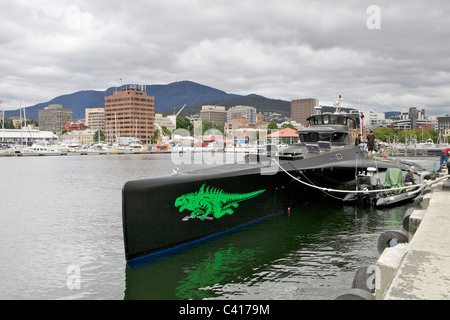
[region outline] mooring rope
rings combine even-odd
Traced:
[[[370,193],[385,192],[415,188],[419,188],[409,193],[416,193],[422,190],[426,187],[430,186],[445,179],[450,177],[450,175],[446,175],[435,180],[430,181],[424,180],[421,184],[410,186],[399,187],[386,189],[366,190],[346,190],[329,188],[317,186],[306,182],[301,180],[294,176],[281,166],[278,160],[272,159],[278,166],[280,168],[288,175],[295,180],[305,185],[319,190],[328,192],[345,193]],[[291,166],[300,172],[300,169],[296,168],[291,162],[288,162]]]

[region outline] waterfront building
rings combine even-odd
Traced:
[[[85,111],[85,124],[92,130],[96,131],[100,130],[105,131],[105,108],[86,108]]]
[[[44,131],[34,130],[29,128],[23,129],[0,129],[0,143],[15,144],[32,145],[36,141],[40,141],[44,140],[51,143],[55,142],[58,138],[53,132],[49,131]]]
[[[232,122],[230,121],[237,117],[242,116],[246,117],[249,121],[250,124],[253,124],[257,122],[257,118],[256,109],[255,107],[247,106],[236,106],[227,110],[227,122]]]
[[[96,131],[90,130],[83,130],[81,131],[77,130],[73,130],[62,135],[61,138],[61,142],[64,143],[68,143],[72,144],[76,143],[80,145],[92,145],[94,142],[94,138]]]
[[[43,109],[38,111],[38,115],[39,129],[43,131],[51,131],[55,133],[60,133],[64,127],[65,124],[73,121],[73,113],[72,109],[64,109],[61,104],[51,104]]]
[[[267,144],[273,143],[274,144],[283,144],[292,145],[295,143],[299,142],[299,134],[294,129],[290,128],[285,128],[280,130],[279,130],[266,136]]]
[[[148,96],[146,91],[141,91],[138,86],[135,88],[130,88],[119,91],[115,91],[112,96],[105,96],[105,125],[106,137],[108,141],[114,141],[121,136],[134,137],[145,143],[154,135],[154,126],[155,116],[154,112],[155,98],[152,96]]]
[[[291,101],[291,120],[299,123],[304,126],[308,125],[308,121],[306,119],[310,116],[316,113],[315,111],[315,107],[319,107],[319,99],[307,98],[309,99],[299,99]]]
[[[227,123],[227,111],[226,111],[224,106],[204,105],[203,107],[202,105],[202,109],[200,112],[200,120],[203,121],[209,121],[215,124],[225,124],[226,121]]]

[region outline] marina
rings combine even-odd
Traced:
[[[448,43],[450,6],[442,0],[370,3],[358,1],[290,2],[160,1],[76,1],[48,3],[44,1],[12,1],[2,8],[2,35],[0,97],[0,275],[0,300],[149,300],[164,317],[203,316],[222,319],[222,315],[260,315],[279,319],[301,312],[302,300],[450,300],[450,247],[448,207],[450,191],[450,136]]]
[[[438,180],[437,152],[407,152],[395,145],[383,145],[370,155],[365,144],[354,145],[355,137],[362,129],[358,125],[360,118],[357,112],[340,112],[339,107],[335,113],[318,113],[309,117],[309,127],[295,132],[300,138],[297,143],[252,145],[221,137],[179,139],[180,144],[145,145],[132,139],[126,143],[82,145],[70,141],[56,145],[39,139],[31,145],[3,145],[0,161],[7,161],[6,165],[18,164],[34,170],[17,179],[19,186],[35,185],[51,205],[42,207],[39,202],[23,213],[29,222],[35,222],[34,212],[40,212],[40,219],[45,225],[48,212],[60,215],[49,220],[56,229],[63,227],[64,233],[48,227],[36,229],[50,231],[57,246],[51,253],[38,249],[48,259],[54,253],[65,258],[82,247],[76,258],[66,265],[65,284],[67,291],[56,290],[59,299],[92,299],[91,293],[84,290],[82,284],[88,270],[88,277],[106,276],[122,289],[122,295],[106,296],[99,299],[152,299],[156,300],[219,299],[296,299],[373,299],[380,294],[354,287],[360,277],[366,276],[359,265],[361,254],[374,260],[380,251],[380,237],[390,237],[384,245],[407,241],[398,231],[384,231],[380,236],[378,227],[390,230],[405,224],[404,211],[415,206]],[[86,254],[83,237],[88,239],[90,251],[102,246],[101,261]],[[22,209],[12,205],[5,189],[4,211],[11,214]],[[358,273],[353,277],[352,292],[345,293],[344,281],[351,278],[350,267]],[[61,171],[40,178],[47,163]],[[79,232],[66,245],[69,225]],[[378,244],[368,247],[364,240],[368,233],[371,241],[378,235]],[[114,229],[112,234],[98,233],[105,223]],[[23,254],[23,247],[12,245],[11,255]],[[109,276],[89,271],[98,268],[112,272]],[[110,271],[106,266],[113,256],[116,267]],[[368,220],[378,226],[373,230],[366,230]],[[14,240],[14,236],[6,230],[4,241]],[[34,289],[24,295],[32,299],[39,290]],[[313,232],[312,241],[298,234]],[[343,251],[342,243],[357,253]],[[4,215],[5,226],[14,218]],[[12,280],[8,290],[18,290]],[[90,244],[93,234],[102,234]],[[7,259],[13,266],[17,257]],[[173,269],[173,273],[166,275],[166,269]],[[25,207],[34,202],[28,198]],[[45,294],[43,299],[56,299]],[[437,149],[427,145],[426,151]],[[114,239],[114,247],[109,240],[112,235]]]

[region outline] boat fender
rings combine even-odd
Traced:
[[[361,191],[365,191],[367,194],[368,189],[369,191],[370,186],[366,184],[360,184],[362,185],[358,185],[358,190]]]
[[[352,288],[354,289],[351,289],[345,293],[337,297],[335,300],[375,300],[375,298],[370,292],[360,289]]]
[[[413,206],[419,208],[422,206],[423,199],[423,195],[420,195],[416,197],[413,202]]]
[[[367,170],[367,175],[372,176],[376,173],[376,168],[374,167],[368,167]]]
[[[416,208],[409,208],[405,213],[404,217],[403,218],[403,222],[402,222],[404,230],[408,232],[409,232],[409,226],[410,216],[415,209]]]
[[[420,174],[420,181],[422,182],[426,180],[432,180],[433,176],[433,172],[426,171],[421,173]]]
[[[345,195],[343,199],[344,202],[352,202],[358,200],[358,195],[353,193],[349,193]]]
[[[401,243],[408,243],[408,237],[404,232],[400,231],[387,231],[380,235],[378,239],[377,248],[380,254],[384,251],[385,248],[394,247],[398,244]]]
[[[361,289],[371,293],[375,293],[375,271],[376,269],[374,265],[370,266],[366,266],[358,268],[354,276],[352,284],[352,288],[355,289]]]

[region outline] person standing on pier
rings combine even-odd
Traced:
[[[372,156],[373,150],[374,152],[375,143],[376,139],[373,133],[373,131],[370,131],[370,132],[366,139],[367,143],[367,145],[369,156]]]
[[[358,146],[362,143],[362,137],[361,139],[362,135],[360,134],[357,135],[359,136],[355,138],[355,145]]]
[[[449,154],[450,148],[448,148],[444,149],[441,153],[440,158],[440,167],[442,167],[444,163],[447,163],[448,161]]]

